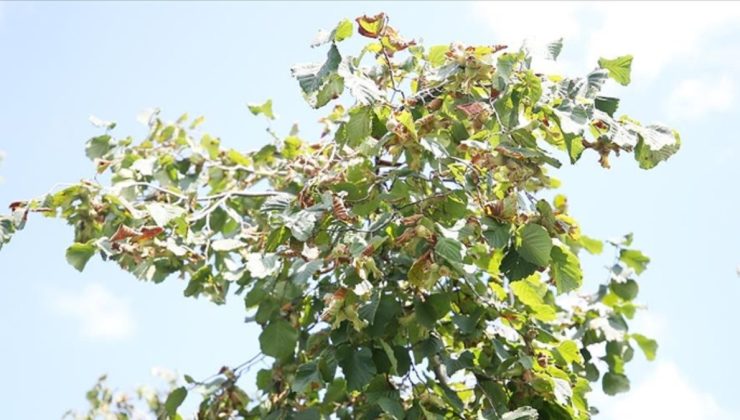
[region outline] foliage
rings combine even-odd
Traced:
[[[604,243],[583,235],[562,194],[550,202],[537,196],[560,185],[547,171],[561,166],[559,155],[574,164],[586,150],[594,150],[605,168],[612,154],[631,153],[642,168],[650,169],[676,152],[681,142],[676,132],[659,125],[642,125],[627,116],[614,117],[620,100],[598,94],[608,77],[627,85],[632,57],[599,60],[599,67],[582,77],[545,76],[532,69],[530,52],[499,45],[437,45],[428,48],[401,37],[382,14],[340,23],[333,31],[322,31],[312,45],[328,48],[324,63],[295,65],[292,71],[308,104],[317,109],[334,102],[319,143],[302,138],[297,129],[249,154],[223,147],[219,138],[198,131],[202,118],[190,121],[186,115],[171,124],[152,114],[149,133],[142,141],[112,135],[113,123],[87,143],[86,154],[94,162],[99,181],[83,181],[35,200],[13,203],[11,216],[0,220],[0,242],[7,242],[32,211],[64,219],[74,227],[74,242],[67,250],[67,260],[80,271],[96,253],[143,280],[159,283],[174,275],[184,280],[184,295],[223,303],[229,295],[244,300],[249,317],[263,328],[258,340],[263,356],[273,358],[272,368],[256,372],[258,395],[248,396],[235,382],[253,363],[222,370],[215,380],[178,387],[163,403],[170,418],[193,386],[205,390],[198,416],[277,419],[352,418],[589,418],[593,411],[586,400],[592,384],[597,381],[608,395],[630,389],[624,365],[632,359],[635,343],[652,360],[658,344],[646,337],[629,332],[627,320],[633,318],[638,287],[633,277],[643,271],[650,259],[631,248],[631,235],[610,243],[617,254],[607,282],[592,294],[582,294],[581,251],[600,254]],[[355,31],[371,41],[355,56],[341,55],[338,45]],[[251,112],[273,120],[272,101],[248,106]],[[548,46],[548,58],[555,59],[562,49],[562,39]]]
[[[127,393],[111,389],[107,384],[107,375],[101,376],[86,394],[86,398],[89,404],[89,409],[85,413],[70,411],[64,414],[63,419],[78,420],[111,419],[119,420],[130,419],[135,420],[149,417],[148,413],[154,413],[161,417],[166,416],[166,408],[169,395],[175,394],[176,378],[169,372],[153,369],[154,373],[163,378],[168,383],[165,392],[158,392],[148,386],[142,386],[137,388],[134,393]]]

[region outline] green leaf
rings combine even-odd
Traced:
[[[369,325],[373,325],[377,311],[380,305],[380,296],[375,292],[370,300],[370,301],[363,305],[358,309],[358,313],[361,318],[367,321]]]
[[[244,247],[246,244],[241,241],[234,239],[219,239],[211,243],[211,247],[214,251],[223,252],[229,252]]]
[[[94,137],[88,140],[85,151],[87,157],[92,160],[97,158],[101,158],[109,152],[113,147],[110,143],[112,139],[110,135],[102,135],[100,136]]]
[[[294,392],[302,393],[311,389],[313,383],[321,385],[322,383],[320,372],[318,368],[318,361],[313,360],[298,367],[291,387]]]
[[[273,104],[271,99],[269,99],[262,104],[248,104],[247,106],[251,113],[256,116],[263,115],[270,120],[274,120],[275,116],[273,112],[272,105]]]
[[[360,104],[371,105],[384,98],[385,94],[378,86],[375,81],[366,76],[361,70],[348,66],[340,66],[338,75],[343,79],[343,84],[348,89],[350,93]],[[342,94],[340,89],[337,95]]]
[[[553,61],[557,60],[558,57],[562,50],[563,46],[563,38],[559,38],[559,39],[550,43],[546,47],[547,51],[546,58]]]
[[[552,241],[546,229],[541,225],[529,223],[519,230],[517,244],[517,253],[524,259],[529,262],[538,266],[546,266],[550,260],[551,249],[553,248]]]
[[[633,249],[621,249],[619,259],[628,266],[633,269],[634,269],[637,274],[641,274],[647,267],[648,263],[650,262],[650,258],[644,255],[641,251]]]
[[[175,418],[177,414],[177,410],[184,401],[187,396],[188,392],[185,387],[180,387],[173,390],[168,396],[164,404],[164,408],[166,413],[170,419]]]
[[[485,228],[483,235],[490,246],[497,249],[505,248],[508,244],[511,237],[511,225],[507,223],[500,223],[488,218],[484,218],[483,221]]]
[[[321,414],[317,408],[309,408],[304,410],[296,412],[291,418],[294,420],[321,420],[322,417]]]
[[[399,420],[404,418],[404,412],[403,407],[397,398],[382,397],[377,400],[377,404],[382,408],[384,412],[390,415],[395,419],[399,419]]]
[[[501,261],[500,270],[504,272],[508,278],[512,281],[518,280],[526,277],[537,271],[537,266],[521,258],[517,252],[513,250],[509,250]]]
[[[565,340],[560,343],[557,348],[558,354],[568,363],[583,363],[583,358],[581,354],[575,341],[571,340]]]
[[[281,319],[271,321],[259,336],[260,348],[264,354],[274,357],[279,360],[283,360],[288,358],[293,355],[298,337],[298,331],[291,326],[289,322]]]
[[[599,240],[591,238],[582,234],[579,239],[580,245],[585,249],[591,254],[596,255],[603,253],[603,242]]]
[[[272,370],[268,369],[260,369],[256,375],[256,384],[259,390],[268,391],[273,387],[273,374]]]
[[[552,262],[550,266],[552,276],[556,283],[557,290],[560,294],[575,290],[581,286],[583,276],[578,257],[570,251],[567,247],[561,246],[554,246],[551,253]]]
[[[630,384],[629,380],[625,375],[611,372],[604,373],[602,380],[602,387],[604,392],[608,395],[613,396],[619,393],[627,392],[630,388]]]
[[[337,378],[329,384],[326,390],[326,393],[323,401],[325,404],[341,400],[346,393],[346,380],[343,378]]]
[[[348,346],[342,346],[337,353],[337,358],[347,382],[347,386],[349,390],[359,390],[369,383],[376,374],[377,370],[372,358],[372,351],[366,347],[361,347],[356,350]]]
[[[398,375],[399,374],[398,367],[398,361],[394,351],[391,347],[386,341],[381,339],[379,340],[384,352],[390,363],[390,373]]]
[[[569,133],[563,131],[563,135],[566,147],[571,163],[577,162],[585,149],[582,136]]]
[[[371,107],[366,106],[352,108],[349,112],[349,119],[347,123],[347,140],[350,147],[354,148],[360,145],[371,135],[372,129],[372,125],[373,113]]]
[[[300,285],[305,285],[308,280],[323,266],[324,262],[321,258],[304,263],[300,260],[297,267],[292,275],[292,279],[295,284]]]
[[[332,100],[336,99],[343,93],[345,85],[344,79],[339,74],[331,74],[328,79],[327,83],[321,87],[316,96],[315,102],[313,106],[316,108],[322,107]]]
[[[203,148],[208,154],[211,159],[215,159],[218,157],[220,144],[220,140],[211,136],[207,134],[204,134],[201,140],[200,144]]]
[[[608,70],[610,77],[622,85],[627,86],[630,82],[630,75],[633,56],[631,55],[626,55],[611,59],[600,58],[598,61],[599,66],[604,69]]]
[[[547,286],[539,280],[539,275],[533,275],[524,280],[514,281],[509,285],[512,291],[519,301],[530,307],[536,318],[545,321],[551,321],[555,320],[557,315],[553,306],[549,305],[544,302],[543,298],[547,292]]]
[[[376,337],[384,335],[394,331],[392,326],[397,325],[397,318],[402,309],[398,301],[395,299],[393,295],[387,294],[381,297],[378,308],[375,312],[375,318],[368,330],[371,335]]]
[[[641,169],[650,169],[654,167],[662,161],[666,160],[680,149],[681,142],[679,133],[665,126],[655,124],[643,128],[639,128],[639,138],[635,148],[635,157]]]
[[[66,258],[67,262],[80,272],[82,272],[88,261],[94,254],[96,249],[94,245],[89,243],[75,243],[66,249]]]
[[[629,279],[624,282],[610,281],[610,288],[616,295],[625,300],[629,301],[634,299],[638,295],[639,289],[637,282],[631,279]]]
[[[428,296],[425,301],[417,300],[414,303],[415,314],[418,321],[424,326],[428,328],[433,328],[436,321],[442,318],[450,312],[450,296],[445,293],[438,293]]]
[[[501,420],[535,420],[539,419],[539,415],[537,410],[531,407],[527,406],[523,406],[516,409],[517,410],[510,411],[504,414],[501,418]]]
[[[604,69],[595,69],[589,73],[586,77],[586,90],[580,93],[587,98],[594,98],[601,90],[609,75],[608,71]],[[582,114],[588,114],[587,108],[579,108],[581,107],[575,109],[578,110],[587,111],[585,112],[579,112]]]
[[[156,224],[161,227],[165,227],[169,222],[185,213],[185,209],[181,207],[164,203],[155,202],[146,204],[146,209]]]
[[[314,212],[302,210],[294,214],[283,216],[285,222],[285,226],[289,228],[294,238],[305,243],[311,236],[316,222],[316,217]]]
[[[620,101],[619,98],[602,96],[596,96],[594,99],[595,108],[613,117],[614,113],[617,111],[618,107]]]
[[[428,59],[429,63],[434,67],[439,67],[443,65],[446,61],[446,54],[449,50],[449,45],[436,45],[429,48]]]
[[[271,231],[269,235],[265,244],[265,251],[269,253],[273,252],[282,244],[291,237],[291,232],[286,226],[282,226],[278,228]]]
[[[444,238],[439,238],[435,246],[435,253],[453,266],[457,266],[462,264],[463,252],[463,246],[459,241],[452,239],[442,237]]]
[[[341,61],[341,57],[335,45],[332,45],[327,55],[326,61],[322,64],[302,64],[291,67],[291,74],[297,79],[306,99],[314,108],[318,108],[326,104],[330,100],[340,95],[344,87],[343,78],[336,73],[339,67]]]
[[[246,267],[252,276],[260,279],[268,277],[274,274],[280,267],[278,255],[273,253],[265,254],[255,253],[251,253],[246,255]]]
[[[345,19],[341,21],[332,32],[331,37],[334,42],[340,42],[346,39],[351,37],[353,33],[353,24],[349,19]]]
[[[652,361],[655,359],[658,346],[657,341],[640,334],[631,334],[630,337],[636,342],[643,352],[647,360]]]

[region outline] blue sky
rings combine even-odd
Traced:
[[[290,64],[319,59],[323,52],[307,47],[318,29],[331,27],[342,18],[385,11],[405,36],[424,39],[429,45],[453,42],[519,45],[524,37],[535,43],[565,37],[564,53],[551,70],[577,75],[591,71],[600,55],[634,54],[633,83],[628,87],[609,86],[622,100],[620,111],[647,122],[662,121],[680,130],[684,145],[678,156],[650,171],[641,171],[629,156],[615,161],[611,170],[602,170],[592,155],[558,173],[574,214],[590,236],[608,238],[634,231],[637,245],[653,259],[641,282],[641,299],[650,309],[639,316],[636,327],[661,339],[657,362],[647,363],[639,355],[627,370],[634,379],[632,393],[616,398],[593,397],[601,404],[604,419],[740,419],[740,400],[736,398],[737,349],[740,344],[735,328],[740,282],[735,270],[740,262],[740,205],[737,183],[740,178],[740,140],[735,129],[740,75],[740,5],[732,3],[482,3],[181,3],[0,3],[0,148],[6,155],[0,166],[0,204],[44,194],[56,182],[75,182],[94,173],[84,154],[84,141],[98,132],[87,120],[90,115],[119,122],[115,134],[144,135],[146,128],[135,120],[143,109],[158,107],[172,120],[184,112],[206,116],[205,129],[233,148],[252,149],[268,141],[263,122],[251,116],[244,104],[273,98],[279,119],[274,129],[284,132],[297,120],[308,138],[318,132],[318,113],[307,108],[289,72]],[[238,299],[223,307],[181,297],[182,282],[174,278],[160,285],[138,282],[114,266],[95,260],[82,275],[64,262],[64,250],[73,237],[70,228],[57,221],[34,217],[0,254],[0,336],[0,368],[4,418],[57,419],[67,408],[84,408],[84,391],[105,371],[114,386],[125,389],[154,381],[149,369],[161,365],[198,378],[208,376],[224,364],[237,364],[257,353],[257,330],[242,322],[244,312]],[[603,279],[605,258],[586,262],[587,273],[594,279]],[[343,51],[360,44],[355,36]]]

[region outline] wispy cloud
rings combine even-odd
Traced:
[[[675,3],[656,2],[622,3],[603,3],[594,4],[596,13],[602,19],[599,29],[589,35],[587,58],[592,61],[601,56],[614,56],[632,53],[635,57],[634,73],[636,77],[655,78],[677,60],[690,58],[702,51],[715,31],[726,25],[740,21],[740,3],[685,2]]]
[[[52,308],[59,314],[73,319],[79,323],[80,332],[83,336],[94,339],[107,340],[121,340],[132,336],[135,328],[135,323],[127,301],[114,295],[100,283],[93,283],[86,286],[81,290],[76,292],[62,291],[56,291],[52,293]]]
[[[658,354],[658,361],[644,364],[648,373],[639,381],[633,383],[630,392],[614,397],[609,397],[601,392],[599,384],[594,384],[595,391],[589,400],[600,409],[599,420],[620,420],[624,419],[637,420],[669,419],[674,420],[727,420],[739,418],[738,413],[732,413],[723,408],[713,396],[681,371],[675,363],[666,358],[660,348]],[[655,312],[639,312],[630,329],[656,339],[661,343],[671,332],[667,318]],[[646,363],[641,360],[635,363]]]
[[[586,68],[593,67],[600,56],[611,57],[630,53],[636,57],[633,71],[635,78],[653,79],[678,60],[689,58],[703,51],[704,44],[719,29],[740,21],[740,3],[687,2],[683,3],[647,2],[632,3],[614,2],[491,2],[474,4],[475,14],[488,23],[496,35],[506,42],[518,44],[521,40],[526,38],[541,42],[547,42],[563,36],[569,46],[574,41],[584,40]]]
[[[673,362],[658,362],[648,376],[628,393],[604,404],[600,417],[606,420],[618,420],[622,419],[639,420],[667,419],[678,420],[727,420],[739,418],[737,413],[732,414],[722,408],[711,394],[700,389],[687,378]]]
[[[707,77],[699,79],[687,79],[680,82],[667,99],[665,106],[668,117],[675,120],[684,119],[699,119],[712,113],[728,111],[733,104],[736,93],[735,83],[731,77],[724,75],[716,77]]]
[[[487,21],[498,38],[496,42],[504,42],[514,45],[518,45],[525,39],[538,42],[547,42],[562,37],[572,40],[576,39],[581,35],[582,26],[578,14],[586,8],[581,3],[545,2],[538,1],[532,2],[486,2],[474,3],[475,15]]]

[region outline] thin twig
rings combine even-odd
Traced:
[[[208,196],[197,198],[196,201],[209,201],[221,199],[225,197],[229,198],[232,197],[265,197],[283,195],[287,195],[287,193],[276,191],[251,192],[245,191],[229,191],[231,192],[226,192]]]
[[[164,188],[158,186],[150,183],[144,182],[133,182],[125,184],[122,188],[125,188],[131,186],[141,186],[153,189],[176,197],[180,200],[188,200],[188,197],[177,192]]]
[[[401,98],[405,104],[406,102],[406,94],[403,93],[403,90],[399,89],[396,83],[396,79],[393,73],[393,66],[391,63],[391,59],[388,55],[388,53],[385,49],[385,46],[380,51],[383,53],[383,57],[385,57],[385,61],[388,66],[388,73],[391,78],[391,85],[393,89],[393,94],[391,97],[391,104],[393,101],[393,97],[397,93],[401,93]],[[385,26],[389,25],[388,24],[388,17],[386,16]]]

